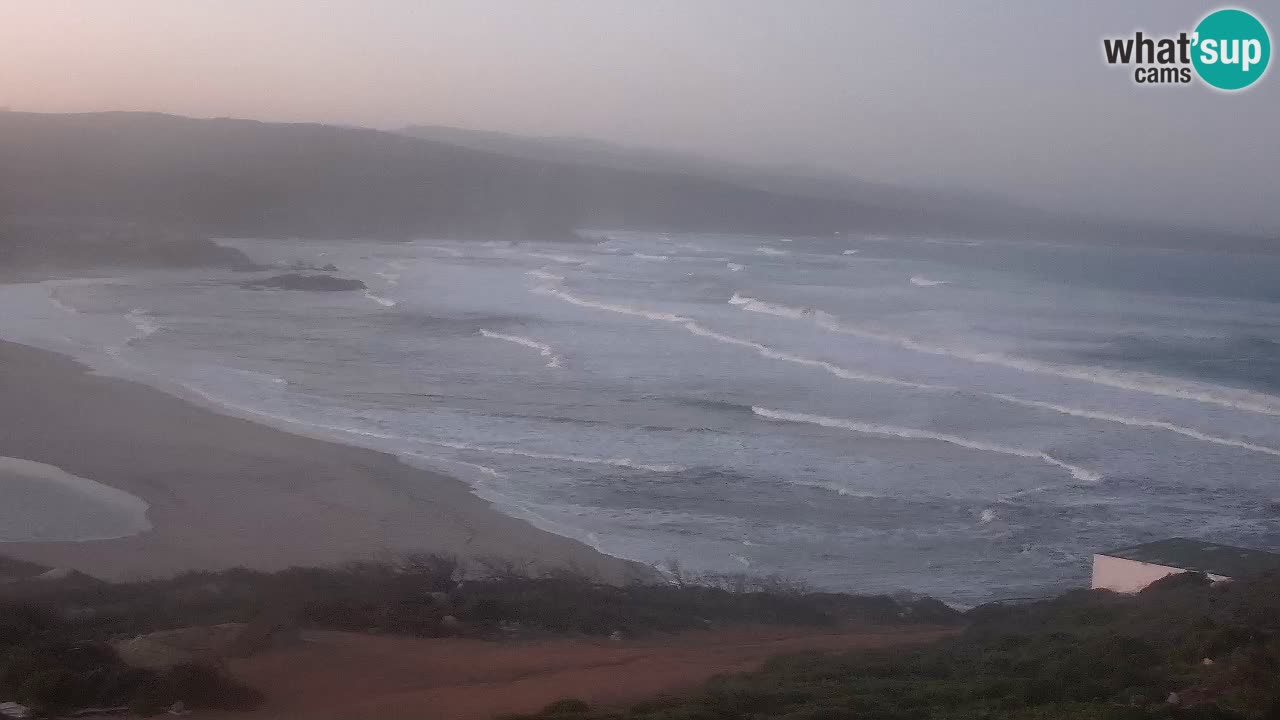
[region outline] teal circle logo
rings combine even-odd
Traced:
[[[1228,91],[1240,90],[1253,84],[1265,73],[1270,57],[1270,40],[1265,26],[1253,14],[1237,9],[1222,9],[1205,16],[1196,27],[1192,62],[1201,79],[1212,87]]]

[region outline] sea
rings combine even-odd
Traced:
[[[599,231],[585,242],[220,240],[272,269],[254,273],[208,270],[106,272],[105,277],[0,286],[0,337],[72,355],[101,373],[131,378],[259,422],[381,450],[461,479],[501,511],[613,554],[672,572],[777,575],[833,591],[926,593],[964,606],[996,599],[1040,596],[1087,584],[1092,553],[1174,535],[1263,548],[1280,548],[1280,256],[913,236],[845,235],[793,238]],[[369,287],[364,293],[245,289],[246,280],[331,264]]]

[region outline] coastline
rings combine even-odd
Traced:
[[[387,560],[410,552],[442,553],[465,559],[501,558],[538,569],[568,568],[614,583],[654,575],[648,567],[602,554],[577,541],[547,532],[497,511],[459,479],[410,466],[385,453],[297,435],[209,409],[170,394],[131,381],[97,375],[70,357],[0,340],[0,455],[46,464],[139,497],[148,504],[149,531],[113,540],[0,543],[0,555],[116,580],[159,577],[187,571],[241,567],[269,571],[295,566],[332,565],[350,561]]]

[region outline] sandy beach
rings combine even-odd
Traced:
[[[539,530],[522,521],[498,513],[455,478],[410,467],[388,454],[298,436],[214,412],[139,384],[95,375],[69,358],[12,343],[0,342],[0,456],[49,466],[142,500],[151,529],[116,539],[75,542],[0,542],[0,555],[84,572],[107,580],[163,576],[188,570],[238,567],[270,570],[299,565],[327,565],[354,560],[388,559],[409,552],[447,553],[464,558],[504,557],[539,567],[572,567],[614,581],[645,572],[645,568],[604,555],[580,543]],[[32,466],[9,462],[7,472],[22,467],[26,482],[39,475]]]

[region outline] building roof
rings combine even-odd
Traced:
[[[1207,542],[1185,538],[1171,538],[1163,540],[1103,552],[1098,554],[1114,557],[1234,578],[1257,574],[1274,569],[1280,569],[1280,554]]]

